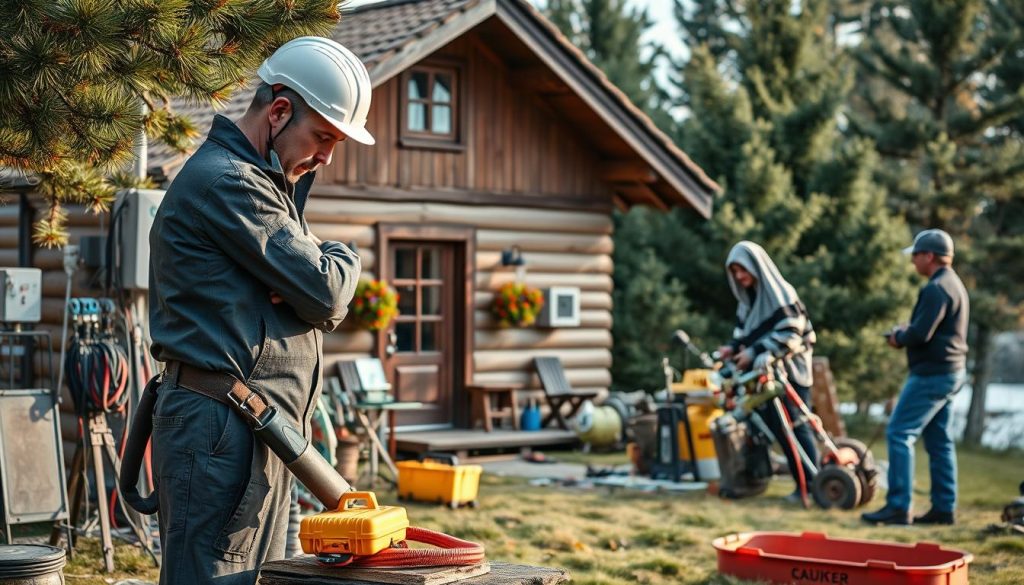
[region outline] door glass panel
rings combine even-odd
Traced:
[[[395,332],[397,340],[396,345],[398,352],[413,352],[416,350],[415,346],[416,322],[396,322]]]
[[[416,289],[415,285],[400,285],[397,287],[399,296],[398,306],[400,314],[411,316],[416,316]]]
[[[417,252],[415,248],[396,248],[394,254],[395,278],[400,279],[416,279],[416,264]]]
[[[435,351],[439,351],[440,347],[439,334],[440,336],[440,323],[436,321],[426,321],[421,323],[422,327],[421,351],[426,352]]]
[[[441,315],[441,295],[442,289],[440,285],[424,285],[422,289],[422,315]]]
[[[424,248],[422,251],[422,270],[421,279],[442,279],[440,262],[441,254],[440,249],[434,248]]]

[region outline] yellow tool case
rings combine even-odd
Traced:
[[[302,548],[305,553],[319,555],[350,555],[361,556],[372,555],[406,539],[406,531],[409,525],[406,509],[402,507],[378,505],[374,492],[348,492],[341,497],[338,509],[306,517],[301,520],[299,536]]]
[[[459,465],[457,458],[453,455],[427,452],[421,455],[419,461],[403,461],[396,464],[399,470],[398,485],[398,498],[402,499],[445,504],[454,509],[462,505],[476,507],[479,484],[482,468],[477,465]]]

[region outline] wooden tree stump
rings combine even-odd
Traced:
[[[813,364],[812,406],[814,412],[821,419],[823,427],[834,437],[846,437],[845,425],[839,411],[839,403],[835,384],[828,359],[823,357],[814,357]]]

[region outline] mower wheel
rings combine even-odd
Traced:
[[[859,504],[861,496],[861,489],[860,482],[852,469],[834,464],[827,464],[820,470],[813,480],[811,489],[814,499],[819,506],[825,509],[836,507],[848,510],[854,508]]]
[[[878,471],[871,451],[860,441],[848,437],[844,437],[835,440],[836,446],[841,449],[845,447],[852,449],[858,454],[859,462],[856,468],[856,474],[861,486],[861,497],[858,505],[862,506],[868,504],[873,498],[876,490]]]

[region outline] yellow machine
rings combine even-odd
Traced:
[[[396,464],[399,470],[398,489],[398,498],[427,502],[444,503],[453,509],[465,504],[476,508],[480,476],[483,469],[477,465],[459,465],[455,455],[427,453],[420,456],[420,461],[403,461]]]
[[[657,474],[676,479],[688,467],[696,467],[695,475],[703,481],[716,480],[721,476],[710,427],[711,421],[725,413],[718,405],[715,394],[717,389],[711,377],[712,369],[691,369],[683,372],[683,381],[671,385],[674,404],[659,410],[659,440],[658,459],[655,465]],[[685,417],[678,412],[685,404]],[[674,450],[667,443],[676,442]],[[689,436],[686,431],[687,422],[690,428]]]
[[[409,523],[405,507],[379,506],[374,492],[348,492],[342,496],[338,509],[306,517],[301,520],[299,536],[303,551],[308,554],[327,555],[331,554],[365,556],[372,555],[390,547],[395,543],[405,540]]]

